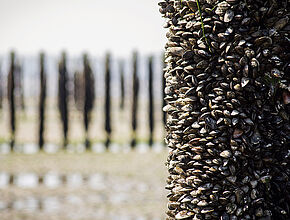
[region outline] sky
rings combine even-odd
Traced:
[[[6,54],[12,49],[23,55],[34,55],[43,50],[49,54],[56,55],[65,49],[70,55],[78,55],[83,52],[86,51],[93,55],[100,55],[110,50],[114,55],[121,56],[126,56],[132,53],[135,49],[145,54],[158,53],[163,50],[166,41],[165,34],[166,30],[162,28],[164,21],[158,9],[157,0],[0,0],[0,54]]]

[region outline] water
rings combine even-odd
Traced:
[[[60,146],[52,144],[46,144],[44,147],[44,151],[47,153],[53,153],[51,154],[56,153],[60,150]]]
[[[4,201],[0,201],[0,211],[5,210],[8,208],[8,204]]]
[[[23,152],[25,154],[34,154],[38,152],[39,150],[39,149],[38,145],[34,144],[30,144],[32,143],[23,145],[20,146],[21,152]]]
[[[84,203],[83,199],[81,197],[71,194],[72,195],[67,195],[65,198],[65,200],[66,202],[71,204],[74,205],[83,205]]]
[[[93,174],[89,177],[88,182],[88,186],[91,188],[95,190],[99,190],[101,191],[106,189],[107,185],[107,183],[105,179],[105,176],[101,174],[95,173],[96,174]]]
[[[11,149],[9,144],[5,143],[3,144],[1,144],[0,147],[0,154],[7,154],[11,152]]]
[[[122,146],[118,144],[114,143],[112,143],[109,148],[109,151],[113,153],[120,153],[122,148]]]
[[[152,150],[157,153],[160,153],[166,149],[165,145],[162,143],[156,143],[152,146]]]
[[[149,184],[141,181],[129,180],[116,176],[112,177],[101,173],[94,173],[87,176],[80,173],[71,173],[64,176],[57,172],[51,171],[42,176],[33,173],[24,173],[14,175],[12,179],[15,186],[25,189],[25,193],[18,196],[13,196],[7,201],[0,201],[0,214],[12,210],[15,212],[24,213],[31,215],[45,214],[46,215],[58,215],[63,217],[60,219],[84,219],[88,218],[99,219],[138,219],[142,220],[163,219],[157,215],[148,216],[149,213],[137,213],[136,210],[132,213],[126,211],[123,207],[137,205],[140,201],[144,202],[146,193],[152,190],[160,191],[158,187],[154,188]],[[3,189],[9,186],[10,175],[5,172],[0,172],[0,183]],[[34,194],[40,190],[45,194]],[[84,193],[88,190],[95,190],[88,193]],[[62,194],[57,194],[60,189]],[[115,207],[112,210],[108,207]],[[43,182],[43,186],[38,184]],[[39,182],[42,177],[43,181]],[[33,191],[27,190],[32,188]],[[79,192],[80,188],[83,192]],[[71,190],[76,188],[76,191]]]
[[[30,144],[19,145],[15,145],[14,152],[18,153],[29,154],[35,154],[39,152],[39,148],[38,145],[29,143]],[[130,146],[129,144],[123,144],[111,143],[108,150],[113,153],[127,153],[133,150]],[[68,145],[66,151],[69,153],[84,153],[86,150],[85,145],[80,143],[81,144],[75,145],[71,145],[73,144]],[[61,146],[53,144],[46,144],[44,147],[44,152],[51,154],[54,154],[61,150]],[[92,145],[92,152],[95,153],[102,153],[106,152],[105,144],[101,143],[97,143]],[[139,143],[136,147],[136,151],[139,153],[145,153],[150,151],[151,150],[150,146],[146,143]],[[162,143],[154,143],[152,147],[152,150],[157,153],[159,153],[166,149]],[[6,144],[1,144],[0,147],[0,154],[7,154],[11,153],[10,145]]]
[[[125,203],[130,199],[130,195],[128,193],[122,192],[118,192],[120,193],[112,193],[109,197],[109,203],[113,204],[114,205],[119,205]]]
[[[5,172],[1,172],[0,175],[0,189],[7,187],[9,183],[9,175]]]
[[[136,186],[137,191],[143,193],[149,190],[149,188],[147,184],[143,183],[138,183]]]
[[[133,184],[130,182],[123,183],[122,181],[122,184],[112,184],[111,188],[112,188],[113,191],[120,192],[130,192],[131,189],[132,191]]]
[[[136,148],[137,152],[141,153],[145,153],[149,151],[150,148],[149,148],[148,144],[144,143],[141,143],[137,145]]]
[[[54,213],[60,210],[61,206],[61,202],[59,200],[56,196],[50,196],[52,197],[47,197],[42,200],[42,209],[45,211],[43,212]]]
[[[38,183],[38,176],[36,174],[32,173],[23,173],[15,176],[14,183],[15,185],[21,188],[32,188],[37,187]]]
[[[91,194],[86,197],[86,201],[91,204],[105,204],[103,203],[107,202],[108,198],[106,194],[101,192],[96,194]]]
[[[83,177],[82,175],[77,173],[72,173],[74,174],[68,174],[66,178],[67,178],[67,186],[71,188],[74,188],[81,187],[83,183]]]
[[[36,198],[32,197],[27,197],[25,203],[26,201],[26,208],[25,206],[26,211],[34,212],[38,210],[39,206],[39,202]]]
[[[128,153],[132,150],[130,145],[128,144],[124,144],[122,147],[124,153]]]
[[[37,199],[33,197],[27,197],[25,198],[19,199],[13,202],[12,205],[12,209],[19,211],[33,212],[37,211],[39,207],[39,203]]]
[[[52,172],[47,173],[44,177],[44,185],[48,187],[49,188],[56,188],[60,186],[62,185],[60,184],[62,184],[60,175],[57,175],[59,174]]]
[[[17,210],[15,211],[19,211],[25,209],[25,201],[22,199],[21,199],[14,201],[12,204],[12,209]]]
[[[106,150],[104,145],[101,143],[95,143],[97,144],[93,144],[92,147],[92,152],[97,153],[102,153],[106,151],[104,150]]]
[[[133,220],[130,216],[124,215],[112,215],[110,219],[113,220]]]
[[[84,144],[80,144],[76,145],[69,144],[67,147],[67,152],[70,153],[83,153],[87,150],[86,149]]]
[[[134,220],[139,219],[153,220],[162,219],[163,214],[155,213],[147,213],[139,208],[141,203],[146,204],[148,198],[146,194],[158,193],[162,191],[161,187],[153,185],[149,182],[143,182],[133,178],[129,178],[121,176],[99,173],[86,174],[81,171],[70,171],[73,173],[65,173],[61,168],[39,175],[38,174],[39,170],[32,170],[19,174],[11,174],[0,169],[0,191],[5,192],[0,200],[0,220],[2,214],[12,212],[20,214],[24,212],[28,217],[41,215],[52,216],[57,215],[63,217],[60,219],[119,219],[130,219]],[[124,153],[134,151],[142,154],[150,151],[159,152],[166,148],[161,144],[154,144],[151,150],[146,143],[137,144],[136,149],[132,150],[128,144],[124,145],[118,145],[113,142],[108,150],[115,153]],[[38,158],[37,145],[29,144],[24,146],[18,145],[17,152],[28,154],[36,154],[32,157]],[[44,150],[48,153],[56,153],[61,149],[58,145],[47,144]],[[93,145],[93,153],[105,152],[105,146],[102,143]],[[77,153],[77,145],[70,145],[68,152]],[[126,213],[126,206],[130,207],[137,206],[133,213],[129,212]],[[81,153],[84,145],[81,145],[79,151]],[[5,147],[10,150],[9,144]],[[0,159],[6,156],[2,155]]]

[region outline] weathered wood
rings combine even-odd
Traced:
[[[95,81],[92,69],[86,53],[83,57],[83,62],[84,70],[83,74],[84,80],[83,78],[84,86],[84,103],[83,116],[85,129],[86,137],[85,146],[86,144],[86,149],[90,149],[90,143],[88,135],[89,126],[91,121],[91,113],[93,109],[95,100]]]
[[[42,150],[45,142],[44,136],[45,126],[45,115],[46,103],[47,85],[45,63],[45,54],[41,52],[39,61],[40,65],[39,77],[40,79],[40,85],[39,104],[39,136],[38,143],[40,150]]]
[[[119,64],[120,80],[120,109],[123,110],[124,110],[125,96],[125,86],[124,71],[124,62],[122,61],[121,60]]]
[[[111,125],[111,65],[111,57],[109,53],[106,55],[105,66],[105,112],[105,123],[106,139],[105,144],[106,148],[108,148],[110,144],[111,140],[111,134],[112,130]]]
[[[148,107],[149,123],[149,146],[151,146],[153,145],[154,133],[154,98],[153,83],[154,79],[153,66],[153,58],[151,55],[148,60],[148,89],[149,103]]]
[[[64,52],[63,51],[61,59],[59,63],[59,68],[58,87],[58,108],[60,113],[63,131],[63,146],[65,149],[68,143],[68,133],[69,125],[68,116],[69,112],[68,105],[69,100],[68,99],[69,95],[68,86],[68,75],[67,66],[66,53]]]
[[[16,112],[15,105],[15,62],[15,53],[13,50],[10,54],[10,66],[8,76],[8,84],[7,89],[8,89],[7,93],[8,95],[9,113],[10,125],[11,135],[10,140],[11,150],[14,150],[15,138],[16,125],[16,121],[15,110]]]
[[[132,76],[133,74],[132,81],[132,120],[132,133],[131,146],[133,149],[136,145],[136,140],[137,134],[136,136],[137,122],[138,115],[137,117],[138,111],[138,104],[139,86],[139,80],[137,67],[138,63],[138,57],[137,52],[134,52],[133,55],[133,63]]]

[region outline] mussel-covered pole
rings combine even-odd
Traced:
[[[182,1],[178,0],[166,0],[159,3],[160,11],[167,20],[166,27],[170,29],[167,34],[168,40],[166,46],[166,99],[169,103],[163,109],[168,113],[166,141],[170,150],[167,163],[169,173],[167,189],[170,190],[167,214],[169,219],[276,219],[283,220],[290,219],[290,190],[289,186],[290,170],[289,143],[290,133],[289,116],[290,91],[289,59],[290,55],[289,32],[289,2],[272,0],[229,0],[223,1],[205,0]]]
[[[3,94],[4,96],[3,91],[3,82],[2,67],[0,62],[0,110],[2,110],[3,106]]]
[[[62,125],[64,138],[63,143],[64,149],[67,145],[68,141],[67,137],[68,131],[68,97],[69,93],[68,88],[68,76],[66,60],[66,55],[63,51],[61,59],[59,63],[59,68],[58,87],[58,106],[61,118]]]
[[[8,85],[7,87],[8,91],[7,92],[8,96],[8,100],[10,117],[10,121],[11,137],[10,142],[11,150],[13,150],[14,149],[15,139],[16,122],[15,111],[16,111],[15,106],[15,64],[15,53],[13,50],[10,54],[10,67],[8,75]]]
[[[162,71],[162,110],[166,105],[166,98],[165,100],[166,95],[165,93],[166,83],[165,74],[164,74],[166,70],[165,54],[163,52],[162,61],[162,68],[163,66]],[[162,116],[162,121],[165,128],[166,125],[167,115],[166,111],[161,112],[163,113]],[[163,142],[164,146],[166,146],[164,139]]]
[[[39,146],[39,149],[42,150],[44,145],[44,137],[45,119],[46,93],[46,87],[47,89],[46,80],[45,59],[45,57],[44,53],[41,53],[40,56],[40,86],[39,105],[39,138],[38,142]]]
[[[89,126],[91,117],[91,112],[93,109],[95,98],[95,87],[94,83],[95,83],[94,77],[89,60],[87,54],[84,54],[83,58],[84,72],[83,74],[84,78],[83,82],[84,82],[84,107],[83,114],[86,137],[85,145],[87,150],[90,148],[90,143],[88,135]]]
[[[137,121],[138,103],[139,85],[139,81],[137,69],[137,61],[138,55],[137,57],[137,52],[134,52],[133,57],[133,67],[132,90],[132,135],[131,146],[133,149],[136,145],[136,137]]]
[[[152,146],[153,142],[154,128],[154,100],[153,83],[153,58],[151,55],[148,60],[148,89],[149,95],[148,93],[149,99],[149,136],[149,146]]]
[[[111,141],[111,71],[110,67],[111,63],[111,57],[109,53],[107,55],[106,53],[105,64],[105,112],[105,123],[106,139],[105,144],[106,148],[108,148]]]
[[[166,97],[165,90],[166,84],[166,80],[164,76],[164,73],[166,69],[165,70],[166,66],[165,59],[165,54],[163,54],[162,59],[162,108],[166,106],[166,102],[165,97]],[[163,111],[162,120],[165,127],[166,124],[166,113],[167,112]]]
[[[125,84],[124,80],[125,82],[124,77],[124,62],[122,61],[121,60],[119,64],[120,80],[120,109],[123,110],[124,110],[125,94]]]

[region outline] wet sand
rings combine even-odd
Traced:
[[[0,219],[8,220],[25,219],[42,219],[46,220],[55,219],[59,220],[70,219],[122,219],[126,220],[133,219],[147,220],[162,219],[166,218],[164,213],[166,206],[166,192],[164,188],[167,174],[164,164],[168,152],[164,150],[158,153],[151,150],[143,153],[136,151],[114,153],[110,152],[96,153],[83,153],[79,154],[75,153],[60,152],[53,154],[40,153],[32,154],[24,154],[12,153],[4,155],[0,155]]]

